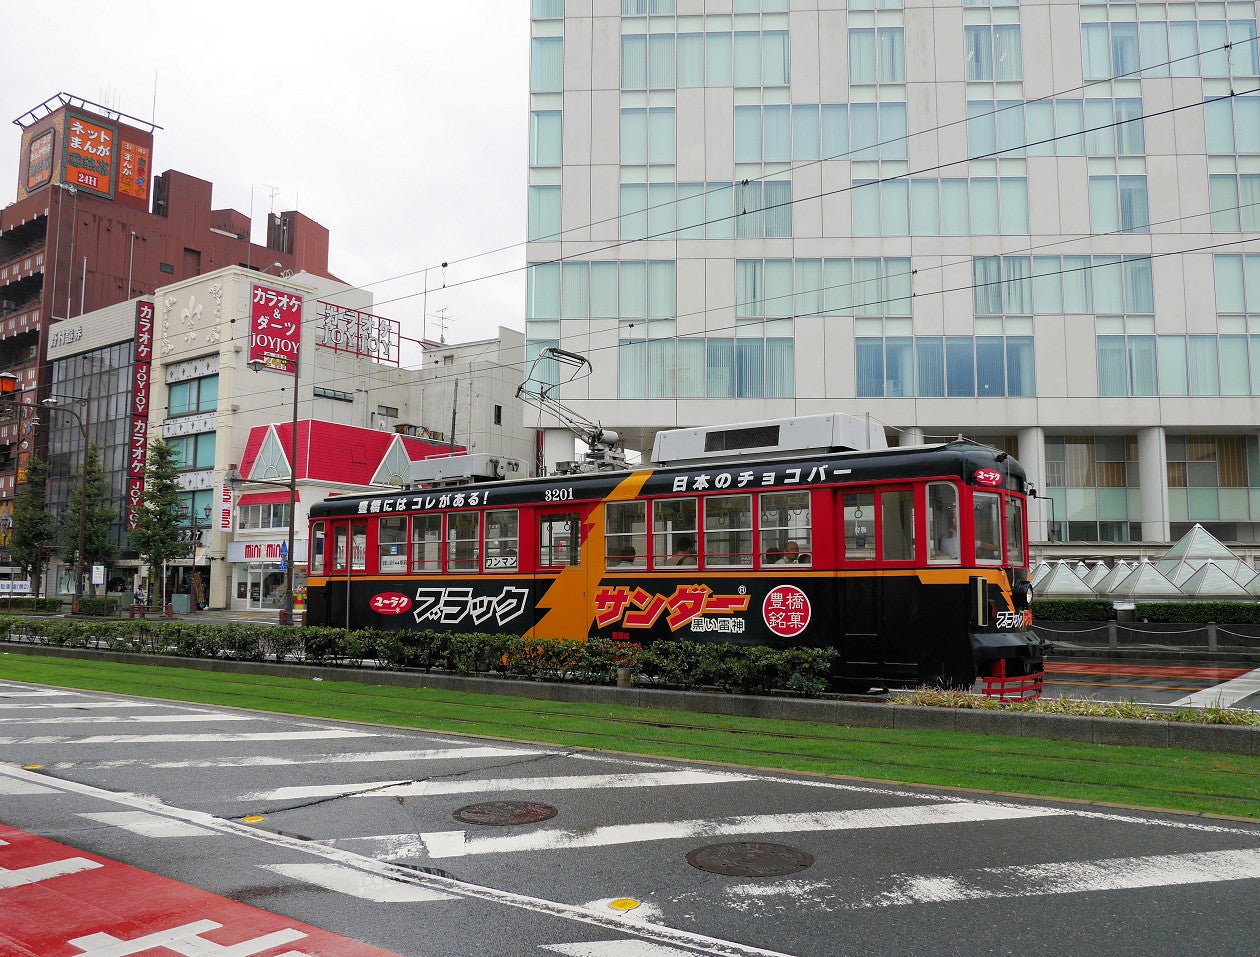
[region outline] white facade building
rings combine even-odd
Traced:
[[[1064,2],[844,0],[532,0],[527,337],[530,358],[549,345],[587,356],[595,374],[563,391],[564,401],[646,449],[657,429],[840,410],[873,416],[900,445],[965,434],[1016,453],[1046,501],[1031,515],[1035,540],[1168,544],[1197,521],[1226,541],[1260,541],[1260,87],[1255,2],[1146,3]],[[548,460],[568,458],[557,430],[548,435]]]

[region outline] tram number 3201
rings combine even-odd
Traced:
[[[550,502],[570,501],[574,499],[574,489],[571,487],[560,487],[558,488],[550,488],[545,490],[545,501]]]

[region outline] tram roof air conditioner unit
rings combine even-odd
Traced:
[[[473,484],[480,482],[494,481],[525,475],[522,460],[490,453],[473,453],[464,455],[443,456],[421,460],[411,464],[408,487],[438,487]]]
[[[867,451],[888,448],[883,426],[866,417],[837,412],[719,426],[666,430],[657,433],[653,444],[652,461],[660,466],[701,463],[738,454],[741,460],[762,460],[792,454],[806,454],[839,451]]]

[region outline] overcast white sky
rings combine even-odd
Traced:
[[[113,5],[71,0],[40,4],[0,0],[0,36],[5,37],[5,80],[0,95],[0,207],[15,200],[21,131],[11,121],[60,91],[156,122],[153,170],[177,169],[214,183],[213,206],[249,212],[253,190],[253,240],[263,243],[267,211],[296,208],[331,230],[330,269],[339,279],[372,289],[379,314],[400,320],[405,336],[420,337],[425,268],[429,266],[426,333],[437,339],[440,309],[448,314],[447,342],[494,337],[500,324],[523,329],[528,84],[529,0],[302,2],[295,0],[223,0],[211,5],[139,0]],[[441,291],[444,260],[448,285],[513,270],[512,274]],[[501,254],[468,259],[506,246]]]

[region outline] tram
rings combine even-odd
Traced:
[[[534,638],[605,638],[643,643],[665,638],[779,647],[806,646],[835,649],[834,689],[859,690],[931,684],[970,688],[978,678],[1026,679],[1040,688],[1045,647],[1032,628],[1024,469],[1001,450],[964,440],[923,446],[835,451],[835,441],[805,442],[806,450],[785,454],[766,440],[767,423],[721,430],[687,430],[708,450],[680,462],[453,485],[458,458],[446,460],[428,486],[330,498],[310,508],[307,620],[310,625],[507,633]],[[492,472],[504,475],[503,462],[491,458]]]

